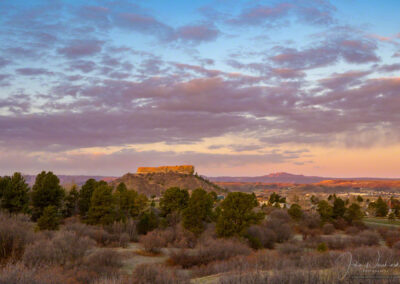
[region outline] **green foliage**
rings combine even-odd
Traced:
[[[98,224],[105,225],[112,224],[115,219],[115,208],[114,199],[112,193],[112,188],[107,185],[101,185],[98,187],[96,187],[92,195],[89,209],[87,222],[90,224]]]
[[[188,204],[189,196],[189,194],[187,190],[178,188],[179,187],[174,187],[167,189],[163,194],[161,199],[160,200],[160,209],[161,209],[164,216],[165,216],[175,211],[180,212],[186,208]]]
[[[213,214],[212,210],[215,199],[212,194],[208,194],[205,190],[201,189],[195,189],[192,193],[188,202],[188,206],[183,212],[183,224],[184,228],[198,235],[204,231],[204,222],[209,222],[212,220]]]
[[[14,173],[13,177],[5,177],[1,179],[0,184],[0,189],[1,193],[0,202],[1,207],[11,213],[25,213],[28,211],[29,195],[28,196],[29,189],[28,185],[23,177],[20,173]]]
[[[145,234],[157,228],[159,223],[158,217],[154,212],[154,210],[150,210],[147,212],[142,213],[139,217],[139,221],[136,228],[138,233],[141,234]]]
[[[356,203],[352,203],[346,211],[344,215],[345,220],[351,224],[352,223],[356,221],[360,221],[363,217],[364,214],[362,213],[360,205]]]
[[[280,203],[284,203],[286,202],[286,198],[284,197],[282,197],[278,194],[274,192],[270,195],[269,200],[269,202],[268,200],[269,205],[275,205],[275,206],[280,208],[279,202]]]
[[[77,214],[78,213],[78,209],[79,193],[75,184],[67,194],[64,199],[64,203],[63,214],[64,217],[69,217]]]
[[[333,204],[333,213],[332,217],[336,219],[338,218],[342,218],[343,217],[346,210],[345,203],[341,198],[335,198]]]
[[[58,230],[60,222],[60,220],[57,208],[54,206],[47,206],[46,209],[45,207],[41,216],[37,221],[37,225],[39,230]]]
[[[361,203],[362,201],[363,203],[363,199],[362,196],[358,195],[357,198],[357,202]]]
[[[216,231],[219,237],[228,237],[236,235],[242,235],[245,231],[250,225],[258,223],[263,217],[263,213],[257,213],[252,210],[258,205],[257,199],[254,194],[248,194],[240,192],[230,192],[221,204],[220,207],[220,211],[216,226]]]
[[[145,208],[147,206],[148,200],[146,196],[142,194],[138,194],[135,190],[127,190],[127,189],[124,183],[120,183],[117,188],[115,193],[115,197],[117,208],[117,219],[124,221],[130,217],[134,217],[139,215]]]
[[[326,243],[322,242],[323,243],[318,244],[317,249],[317,251],[322,252],[324,252],[328,251],[328,247],[327,247]]]
[[[60,208],[62,200],[65,194],[64,189],[60,186],[60,182],[57,176],[50,172],[43,171],[37,175],[35,183],[32,189],[32,205],[33,209],[32,216],[33,220],[37,220],[43,213],[44,208],[51,206],[55,206],[56,208]]]
[[[333,214],[333,209],[331,205],[326,201],[324,200],[322,200],[318,202],[318,205],[317,210],[320,215],[321,219],[323,222],[327,222],[331,221]]]
[[[310,199],[310,202],[315,205],[318,204],[319,200],[316,196],[312,195]]]
[[[387,204],[379,195],[379,197],[375,203],[375,213],[377,217],[385,217],[388,213],[389,209]]]
[[[88,179],[85,183],[81,188],[79,192],[79,199],[78,203],[79,211],[80,215],[85,218],[86,217],[90,207],[91,198],[94,191],[96,187],[105,183],[99,182],[98,182],[94,179]]]
[[[303,212],[301,206],[297,204],[292,204],[288,210],[288,213],[294,220],[298,221],[302,218],[303,214]]]

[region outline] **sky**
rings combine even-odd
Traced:
[[[252,176],[281,172],[332,177],[400,177],[400,4],[398,0],[371,1],[351,0],[309,0],[239,1],[217,0],[192,1],[174,0],[118,1],[2,0],[0,6],[0,174],[10,174],[16,171],[34,175],[43,170],[51,170],[57,174],[120,176],[141,166],[193,164],[199,174],[210,176]]]

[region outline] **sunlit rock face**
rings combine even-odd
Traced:
[[[190,165],[181,165],[179,166],[170,166],[150,167],[139,167],[137,171],[138,174],[158,173],[168,173],[170,172],[184,174],[188,174],[192,175],[194,172],[194,166]]]

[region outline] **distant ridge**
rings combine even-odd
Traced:
[[[371,181],[375,180],[377,181],[381,181],[400,180],[400,179],[390,178],[367,178],[363,177],[353,178],[336,178],[328,177],[310,176],[300,175],[283,172],[279,172],[277,173],[273,173],[261,176],[249,177],[232,177],[228,176],[214,177],[208,177],[209,180],[215,182],[249,182],[253,183],[257,182],[264,183],[290,183],[303,184],[318,183],[323,181],[332,180],[340,180],[349,181],[354,180],[361,181],[359,180]]]

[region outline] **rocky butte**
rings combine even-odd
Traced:
[[[150,167],[139,167],[137,170],[137,174],[141,174],[158,173],[173,173],[186,174],[193,175],[194,173],[194,166],[190,165],[181,165],[177,166],[170,166]]]

